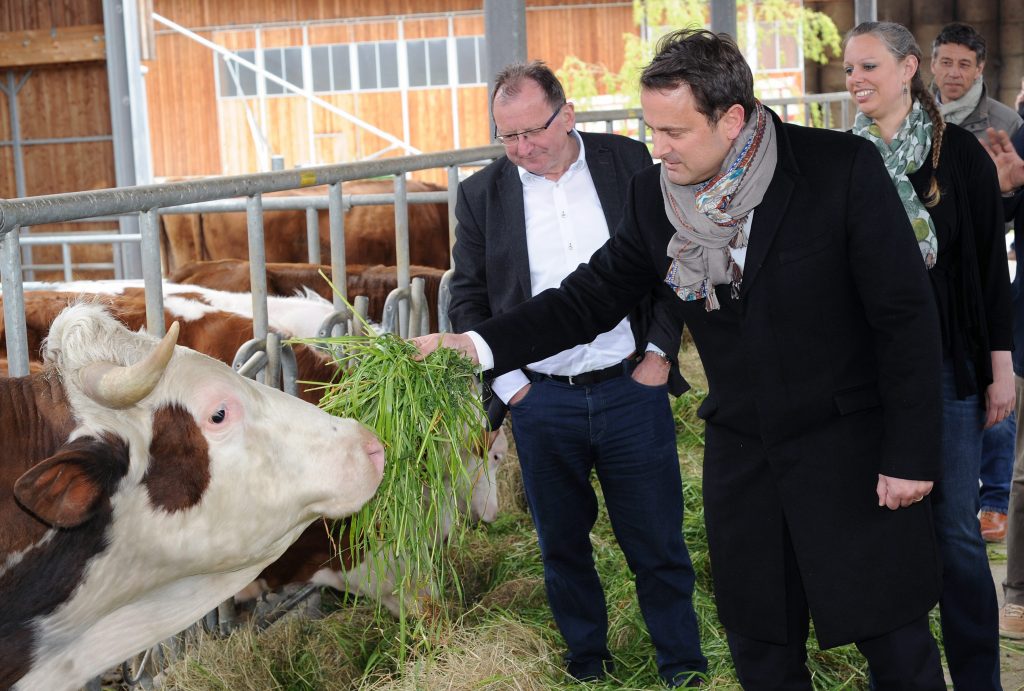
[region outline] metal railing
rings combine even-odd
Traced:
[[[393,176],[395,187],[397,294],[388,297],[399,305],[392,327],[404,335],[409,332],[410,276],[408,225],[408,198],[405,174],[413,171],[446,168],[450,187],[445,199],[452,205],[460,166],[489,161],[502,153],[499,145],[462,150],[247,175],[183,181],[152,185],[0,200],[0,259],[10,374],[17,377],[28,373],[27,333],[25,324],[19,227],[133,213],[140,215],[142,270],[145,288],[147,330],[156,336],[164,333],[159,232],[159,212],[169,207],[242,197],[246,209],[252,290],[254,339],[265,339],[268,332],[266,269],[263,232],[263,207],[271,208],[278,203],[274,198],[263,199],[264,194],[319,185],[328,185],[327,205],[330,229],[331,267],[335,284],[346,285],[343,181]],[[340,296],[335,296],[335,307],[341,312],[345,305]],[[454,235],[454,215],[449,216],[449,239]],[[422,320],[417,319],[412,326],[415,333]]]

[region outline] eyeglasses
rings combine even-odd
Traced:
[[[566,102],[562,102],[554,111],[550,117],[543,126],[538,127],[518,132],[506,134],[498,134],[496,127],[494,133],[494,138],[499,142],[506,146],[512,146],[516,144],[520,138],[527,140],[531,135],[535,135],[548,129],[559,113]]]

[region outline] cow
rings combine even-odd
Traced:
[[[161,214],[161,241],[165,274],[170,275],[186,262],[230,258],[249,259],[246,215],[242,212],[205,212],[190,214]],[[396,263],[395,216],[392,205],[352,206],[344,216],[346,261],[351,263],[392,265]],[[450,267],[450,250],[447,205],[442,203],[409,204],[409,250],[411,263],[445,269]],[[306,262],[309,258],[304,210],[272,211],[264,211],[265,258],[269,262]],[[387,194],[394,192],[393,182],[389,180],[361,180],[342,182],[344,195]],[[330,257],[329,219],[327,210],[318,210],[320,257]],[[445,191],[444,187],[432,183],[409,180],[406,189],[411,193]],[[269,194],[264,196],[306,196],[327,194],[326,188],[321,186]]]
[[[238,349],[252,337],[251,296],[195,286],[164,283],[165,323],[180,322],[179,343],[231,364]],[[284,557],[282,564],[272,564],[262,586],[245,589],[251,593],[293,582],[311,580],[340,589],[380,598],[385,607],[397,615],[399,604],[388,579],[372,570],[368,564],[352,561],[345,548],[338,557],[338,545],[345,546],[348,539],[332,544],[321,527],[314,525]],[[140,281],[99,281],[52,284],[60,291],[38,290],[23,293],[30,356],[37,357],[54,318],[68,305],[86,300],[102,304],[119,320],[134,331],[146,326],[145,296]],[[494,521],[498,508],[496,470],[507,451],[507,442],[502,431],[488,453],[459,449],[468,470],[451,493],[461,512],[472,520]],[[318,296],[307,296],[305,300],[297,297],[271,299],[268,303],[271,325],[281,328],[283,336],[308,336],[322,322],[323,310],[330,311],[330,304]],[[316,405],[323,394],[321,387],[300,382],[331,382],[337,377],[337,369],[316,349],[297,344],[293,346],[296,357],[299,397]],[[308,571],[311,566],[326,564],[333,559],[332,566],[313,578],[319,568]],[[4,342],[3,314],[0,309],[0,349]],[[445,535],[455,517],[446,516]],[[465,477],[473,480],[472,486],[466,486]],[[308,548],[311,539],[316,549]]]
[[[249,582],[320,516],[340,518],[358,510],[377,490],[384,468],[384,448],[373,433],[355,421],[333,417],[301,400],[239,376],[222,362],[175,344],[179,327],[173,323],[162,340],[127,329],[99,305],[81,303],[65,309],[54,321],[44,345],[44,372],[1,381],[0,456],[0,687],[19,691],[76,689],[98,673],[186,627]]]
[[[312,583],[377,600],[394,616],[418,613],[424,604],[437,597],[427,588],[418,593],[407,593],[404,601],[400,601],[396,592],[396,581],[405,565],[393,555],[384,555],[378,560],[364,561],[354,560],[349,549],[350,541],[347,522],[315,522],[289,547],[281,557],[263,570],[255,581],[235,595],[235,602],[243,603],[267,592],[295,583]],[[507,435],[502,427],[486,453],[465,449],[461,451],[467,472],[456,480],[457,486],[447,488],[451,493],[452,504],[472,522],[493,523],[499,512],[497,473],[508,452]],[[456,516],[444,516],[441,539],[448,538]]]
[[[168,281],[177,284],[198,285],[217,290],[235,292],[251,292],[250,263],[245,259],[221,259],[205,261],[188,262],[170,275]],[[281,296],[294,295],[308,289],[328,300],[333,300],[333,290],[324,276],[330,278],[332,274],[331,266],[320,264],[271,262],[266,264],[266,283],[268,295]],[[396,266],[349,264],[346,268],[346,292],[350,302],[357,296],[366,296],[369,300],[367,316],[378,323],[383,321],[383,309],[387,297],[397,286],[397,270]],[[431,330],[438,331],[438,298],[441,280],[446,270],[427,266],[411,265],[410,278],[423,277]]]

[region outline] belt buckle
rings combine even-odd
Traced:
[[[574,379],[576,375],[567,375],[567,381],[570,386],[574,386],[575,384]]]

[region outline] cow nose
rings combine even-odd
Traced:
[[[368,432],[368,436],[363,443],[363,447],[373,465],[377,471],[378,476],[382,478],[385,464],[385,449],[383,445],[376,436],[372,432]]]

